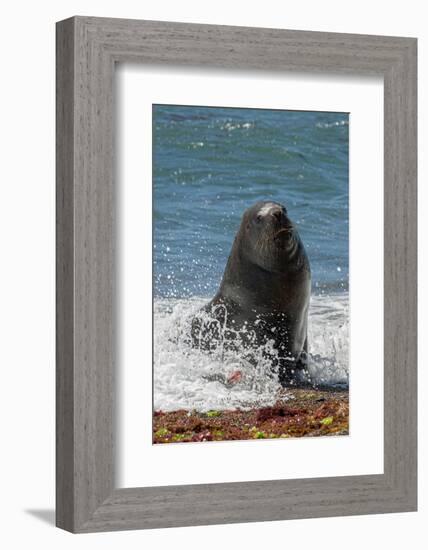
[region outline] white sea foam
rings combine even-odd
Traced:
[[[189,344],[190,321],[193,314],[208,300],[197,298],[187,299],[155,299],[154,308],[154,410],[196,409],[200,411],[268,406],[274,404],[281,388],[276,377],[272,375],[272,367],[263,350],[259,350],[251,362],[245,356],[245,350],[232,351],[219,348],[212,354],[192,348]],[[309,372],[315,382],[325,384],[348,384],[348,297],[344,295],[331,296],[312,296],[309,323],[309,337],[310,349]],[[242,379],[232,386],[226,383],[227,378],[238,369],[242,374]]]
[[[321,123],[317,123],[316,126],[318,128],[329,128],[341,126],[349,126],[349,121],[347,120],[339,120],[341,121],[337,121],[325,123],[326,122]]]

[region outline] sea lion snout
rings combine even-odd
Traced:
[[[268,203],[262,207],[259,211],[259,216],[264,217],[271,221],[278,230],[287,229],[292,229],[293,227],[291,220],[288,218],[286,209],[283,205],[276,203]]]
[[[282,225],[285,223],[286,219],[284,208],[279,206],[273,208],[270,212],[270,214],[278,223]]]
[[[247,223],[247,230],[252,232],[254,245],[256,249],[261,248],[266,259],[269,263],[272,258],[268,255],[273,253],[276,257],[278,249],[285,251],[290,247],[293,242],[295,228],[291,220],[288,216],[286,207],[280,203],[268,201],[258,203],[247,211],[250,218],[254,222],[252,227],[251,223]]]
[[[266,218],[264,217],[273,218],[280,220],[286,215],[286,211],[284,206],[278,203],[274,202],[261,202],[263,203],[258,203],[253,207],[249,211],[256,209],[257,217],[260,218]]]
[[[291,221],[283,211],[278,211],[273,214],[273,216],[275,220],[275,225],[279,233],[280,232],[286,232],[284,231],[292,232],[292,231],[294,227],[292,222]]]
[[[270,213],[272,220],[273,224],[273,238],[275,242],[282,241],[288,241],[292,236],[294,228],[292,221],[287,216],[285,208],[281,206],[276,207]]]

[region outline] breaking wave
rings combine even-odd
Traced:
[[[276,353],[269,341],[264,347],[251,352],[251,360],[246,349],[229,350],[220,346],[211,353],[192,348],[189,343],[190,323],[194,313],[207,302],[207,298],[161,298],[154,301],[154,409],[168,411],[182,409],[205,411],[212,409],[241,409],[273,405],[281,392],[281,398],[287,398],[287,392],[282,389],[273,371],[270,358]],[[347,293],[330,296],[312,296],[309,317],[309,360],[308,369],[312,381],[321,385],[348,387],[349,302]],[[228,378],[238,371],[242,375],[236,384],[228,384]]]

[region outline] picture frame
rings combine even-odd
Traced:
[[[417,507],[417,165],[417,40],[409,38],[84,17],[74,17],[57,23],[57,147],[57,231],[56,448],[56,526],[75,533],[350,515],[414,511]],[[384,80],[384,474],[154,487],[116,488],[114,482],[116,448],[115,421],[115,288],[116,278],[115,255],[114,84],[115,64],[121,62],[268,71],[329,72],[358,75],[381,75]]]

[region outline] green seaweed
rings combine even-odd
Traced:
[[[161,427],[155,432],[155,436],[158,437],[163,437],[167,436],[170,432],[167,428],[163,427]]]
[[[221,411],[213,410],[209,410],[211,411],[207,411],[206,414],[207,417],[212,418],[221,416],[222,412]]]

